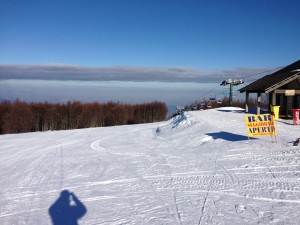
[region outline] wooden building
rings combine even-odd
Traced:
[[[274,105],[280,106],[279,115],[285,117],[292,116],[292,108],[300,108],[300,59],[292,64],[285,67],[272,74],[263,77],[244,87],[239,90],[241,93],[246,92],[246,105],[245,111],[248,112],[248,102],[250,93],[257,93],[257,114],[260,114],[261,94],[265,93],[269,95],[269,106]]]

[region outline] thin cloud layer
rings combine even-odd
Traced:
[[[238,68],[231,70],[214,70],[202,71],[187,67],[141,67],[127,66],[105,67],[86,67],[74,65],[26,65],[0,64],[0,79],[4,80],[11,79],[29,79],[52,80],[60,80],[64,81],[68,80],[97,81],[136,81],[143,82],[149,81],[172,82],[194,82],[209,83],[207,82],[217,83],[228,78],[242,78],[247,76],[258,75],[262,76],[277,68]]]

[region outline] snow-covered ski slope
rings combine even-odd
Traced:
[[[0,195],[0,225],[36,224],[41,225],[52,224],[48,211],[50,207],[58,198],[64,189],[74,193],[86,208],[86,214],[77,221],[79,225],[108,224],[168,224],[172,225],[223,224],[300,224],[300,148],[291,142],[300,136],[300,127],[291,125],[289,121],[277,120],[278,136],[278,143],[272,143],[270,136],[248,140],[243,113],[232,111],[212,109],[203,111],[187,112],[171,120],[159,123],[76,130],[4,135],[0,136],[0,180],[1,184]],[[77,216],[72,214],[64,213],[70,217]]]

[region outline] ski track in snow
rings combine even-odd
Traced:
[[[81,225],[102,224],[178,224],[182,225],[199,224],[298,224],[300,213],[300,148],[291,146],[290,142],[297,137],[298,127],[278,122],[278,143],[272,143],[270,137],[261,137],[251,140],[247,140],[244,119],[245,114],[234,112],[221,112],[217,110],[205,110],[207,111],[189,112],[165,122],[149,124],[64,131],[57,131],[0,136],[0,178],[1,182],[0,201],[0,225],[19,224],[52,224],[47,211],[64,189],[74,192],[87,208],[87,214],[77,222]]]

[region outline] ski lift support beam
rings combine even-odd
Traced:
[[[233,86],[236,86],[240,84],[244,83],[242,79],[229,79],[227,80],[223,80],[220,85],[223,86],[230,85],[229,100],[229,107],[233,106],[232,105],[233,91]]]

